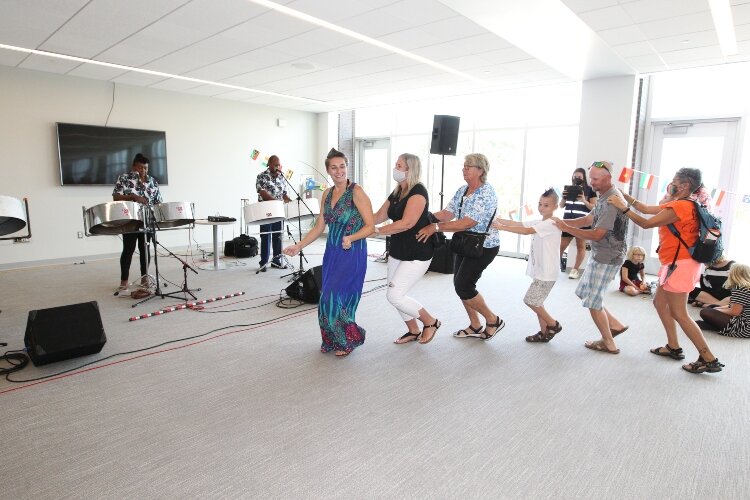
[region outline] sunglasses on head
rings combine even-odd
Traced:
[[[592,163],[591,167],[602,168],[604,169],[611,174],[611,170],[609,166],[606,162],[597,161]]]

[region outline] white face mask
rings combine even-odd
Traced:
[[[399,169],[394,168],[392,172],[392,179],[398,183],[402,182],[406,179],[407,175],[405,171],[397,170]]]

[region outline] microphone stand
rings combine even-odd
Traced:
[[[192,293],[192,291],[200,291],[201,289],[190,290],[187,286],[187,270],[188,268],[197,274],[199,273],[176,255],[157,241],[156,232],[156,221],[151,207],[149,205],[148,209],[150,213],[149,218],[150,222],[146,231],[146,235],[151,234],[154,251],[155,273],[156,289],[154,294],[135,303],[130,307],[135,307],[152,299],[158,297],[164,298],[169,297],[186,300],[185,294],[189,294],[193,299],[197,299]],[[160,284],[160,275],[158,267],[158,253],[157,244],[165,250],[172,256],[178,259],[183,265],[184,282],[181,290],[173,293],[163,293]],[[182,297],[178,296],[178,293],[183,293]]]
[[[297,221],[299,241],[302,240],[301,219],[301,215],[300,204],[304,205],[308,213],[314,217],[316,216],[306,203],[302,199],[300,194],[282,173],[285,182],[296,196],[297,208]],[[293,276],[289,281],[293,281],[305,273],[305,270],[303,265],[303,261],[309,263],[304,255],[304,253],[300,248],[299,257],[299,266],[298,270],[281,277]],[[287,225],[287,231],[289,235],[295,243],[299,242],[295,241]]]

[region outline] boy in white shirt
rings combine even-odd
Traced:
[[[542,220],[519,222],[507,219],[496,218],[492,225],[496,229],[524,235],[533,235],[526,273],[533,280],[524,298],[524,303],[536,313],[540,326],[540,331],[533,335],[525,337],[527,342],[548,342],[558,333],[562,330],[562,326],[544,309],[544,301],[552,289],[559,274],[559,249],[561,241],[561,231],[556,225],[552,217],[558,203],[558,196],[554,190],[550,188],[540,196],[538,207],[539,212],[542,216]]]

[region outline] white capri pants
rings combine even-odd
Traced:
[[[398,311],[401,317],[405,322],[419,317],[419,310],[423,308],[421,304],[407,295],[406,294],[427,271],[432,260],[421,261],[417,260],[411,261],[402,261],[389,256],[388,263],[388,287],[386,295],[388,300]]]

